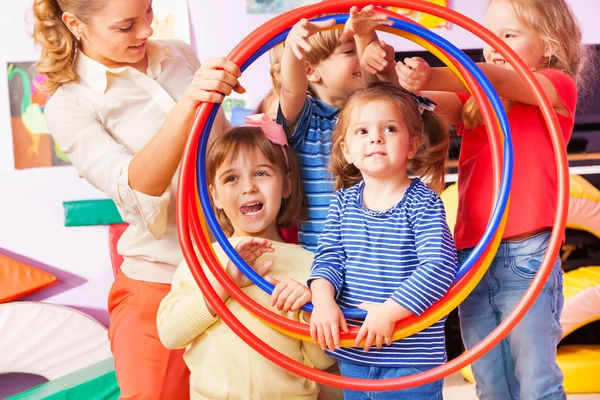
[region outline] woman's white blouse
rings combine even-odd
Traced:
[[[129,186],[128,167],[131,160],[151,139],[161,127],[167,115],[189,85],[200,64],[191,47],[180,41],[171,40],[167,41],[147,41],[148,65],[146,75],[131,67],[109,68],[79,52],[75,62],[78,79],[61,86],[47,103],[45,110],[46,121],[51,135],[79,172],[80,176],[102,191],[114,201],[123,219],[129,226],[118,243],[118,252],[125,258],[121,270],[130,278],[154,282],[170,283],[175,269],[183,259],[176,227],[176,208],[177,172],[162,195],[155,197],[136,191]],[[229,124],[221,110],[210,134],[219,133],[228,128]]]

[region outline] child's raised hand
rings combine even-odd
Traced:
[[[394,69],[395,58],[394,60],[395,53],[394,48],[383,41],[374,41],[368,45],[360,61],[361,63],[361,69],[366,71],[374,75],[382,73],[387,70],[391,73]],[[396,75],[394,71],[394,76]]]
[[[239,242],[235,248],[236,251],[245,262],[250,266],[261,276],[263,276],[268,273],[273,266],[274,262],[270,260],[259,266],[254,265],[257,259],[264,254],[267,253],[273,252],[272,244],[269,240],[261,238],[251,238],[240,242]],[[226,270],[231,279],[238,287],[243,288],[253,283],[230,261],[227,265]]]
[[[311,337],[314,343],[319,343],[323,351],[328,348],[331,352],[340,347],[340,337],[339,333],[340,329],[346,334],[348,331],[348,326],[345,318],[341,310],[333,298],[330,300],[322,301],[317,304],[314,304],[314,308],[310,318],[310,331]]]
[[[365,339],[364,351],[368,351],[374,343],[377,349],[381,349],[384,343],[391,346],[392,341],[391,339],[397,319],[394,312],[390,308],[387,302],[379,304],[375,303],[363,303],[359,305],[359,308],[366,311],[367,315],[355,339],[354,347],[359,347],[362,340]]]
[[[309,288],[293,279],[288,278],[280,282],[276,279],[268,275],[265,279],[276,287],[271,295],[270,306],[276,306],[278,310],[282,310],[286,312],[291,311],[293,312],[301,308],[302,306],[311,301],[312,294]]]
[[[368,5],[359,12],[358,7],[354,6],[350,9],[349,17],[344,27],[344,29],[340,37],[340,43],[344,43],[354,35],[363,35],[371,33],[376,27],[383,25],[390,26],[394,23],[388,19],[388,16],[382,13],[374,13],[374,5]]]
[[[306,52],[309,52],[312,48],[308,41],[308,38],[316,33],[333,27],[336,23],[334,19],[316,22],[311,22],[304,18],[295,24],[288,35],[285,45],[290,47],[294,54],[299,60],[303,60]]]
[[[414,57],[412,58],[406,58],[403,63],[399,61],[396,65],[396,71],[400,85],[405,89],[411,92],[416,93],[421,92],[431,77],[431,68],[425,60],[419,57]]]
[[[240,84],[238,80],[241,76],[241,72],[237,65],[229,59],[221,57],[205,61],[194,75],[192,82],[184,94],[196,107],[201,102],[218,103],[223,101],[224,97],[234,91],[238,93],[243,93],[246,91]]]

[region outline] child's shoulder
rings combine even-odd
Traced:
[[[331,119],[335,118],[337,123],[337,115],[340,111],[340,109],[326,103],[320,99],[310,94],[307,94],[307,100],[311,106],[311,113],[323,118]]]
[[[426,185],[426,184],[419,179],[415,177],[407,190],[405,197],[407,206],[419,207],[434,202],[441,201],[441,200],[437,193]]]
[[[340,203],[345,204],[355,201],[357,201],[360,196],[364,186],[364,181],[361,181],[350,187],[339,189],[333,193],[335,197]]]

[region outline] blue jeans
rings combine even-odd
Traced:
[[[560,317],[563,304],[563,272],[558,258],[541,293],[527,313],[506,338],[472,365],[474,375],[477,385],[477,396],[481,399],[523,399],[566,399],[563,384],[563,375],[556,363],[557,346],[562,336]],[[459,313],[462,336],[466,349],[473,347],[498,326],[515,307],[537,272],[549,243],[550,233],[544,232],[520,241],[502,241],[489,269],[474,290],[459,307]],[[473,249],[458,251],[459,262],[463,261]]]
[[[343,390],[345,400],[419,400],[423,399],[442,400],[442,396],[443,380],[440,380],[421,386],[403,390],[383,392],[364,392],[349,390]],[[342,375],[348,377],[367,379],[382,379],[397,378],[416,374],[430,369],[433,367],[377,367],[355,364],[342,361],[337,361]]]

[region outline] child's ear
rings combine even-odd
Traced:
[[[408,153],[408,159],[411,160],[415,157],[417,151],[420,145],[420,140],[419,136],[413,136],[410,140],[410,149]]]
[[[307,62],[306,63],[306,74],[309,82],[315,83],[319,83],[321,80],[320,74],[316,68],[315,68]]]
[[[284,177],[283,181],[282,196],[283,199],[288,199],[291,195],[292,189],[291,174],[289,173]]]
[[[342,151],[342,153],[345,159],[349,164],[353,164],[352,158],[348,147],[344,140],[340,142],[340,147]]]
[[[216,190],[214,186],[213,185],[209,185],[209,190],[212,197],[214,206],[219,209],[222,209],[222,206],[219,200],[219,198]]]

